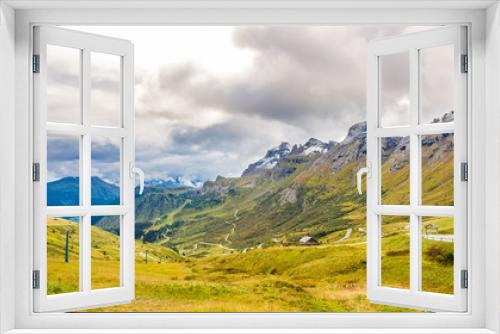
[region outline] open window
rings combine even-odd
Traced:
[[[369,172],[367,182],[367,273],[367,295],[372,302],[431,310],[466,311],[467,299],[467,244],[466,240],[467,152],[466,142],[467,66],[466,27],[447,27],[396,37],[371,41],[368,54],[368,70],[367,161]],[[441,261],[454,263],[448,273],[437,272],[427,259],[433,257]],[[440,148],[453,152],[449,164],[435,158],[443,155],[437,148],[436,142],[447,143]],[[451,284],[446,288],[435,289],[435,281],[447,276]],[[426,181],[432,178],[441,178],[438,187],[428,187]],[[399,182],[397,190],[393,185],[395,179],[403,179],[407,182]],[[441,94],[429,94],[432,87],[439,90]],[[396,282],[390,278],[399,277]]]
[[[247,156],[240,145],[216,146],[225,140],[246,142],[269,132],[246,108],[277,86],[265,82],[245,93],[237,108],[232,104],[252,82],[255,55],[267,61],[275,55],[258,49],[253,57],[242,57],[237,68],[246,74],[216,68],[221,55],[193,51],[192,45],[176,56],[154,53],[158,45],[144,46],[136,36],[136,62],[141,78],[137,83],[138,101],[150,101],[147,105],[136,103],[139,117],[136,124],[140,163],[154,179],[146,179],[146,193],[135,203],[134,174],[139,173],[144,189],[144,174],[134,166],[133,47],[128,40],[93,35],[91,31],[131,39],[130,28],[110,29],[95,27],[76,27],[84,32],[51,27],[36,27],[34,37],[34,159],[35,163],[34,302],[36,312],[87,310],[94,312],[236,312],[240,310],[284,312],[367,312],[406,312],[408,308],[436,311],[467,311],[466,165],[466,29],[457,26],[422,31],[422,27],[402,27],[400,36],[383,39],[366,38],[355,63],[346,47],[345,63],[334,64],[328,57],[341,49],[322,49],[323,42],[310,49],[314,59],[292,67],[308,76],[288,87],[289,67],[266,69],[278,86],[276,99],[288,105],[300,105],[303,98],[314,103],[304,105],[303,110],[316,110],[316,94],[321,91],[327,105],[343,92],[356,91],[364,103],[366,77],[362,74],[351,80],[330,79],[330,71],[353,64],[344,74],[361,73],[368,53],[368,117],[365,123],[363,103],[359,103],[359,121],[345,128],[346,137],[331,138],[337,119],[330,116],[336,105],[320,108],[326,113],[308,114],[309,127],[285,110],[279,123],[285,128],[306,129],[302,134],[290,130],[257,143],[254,150],[267,154],[252,159],[243,171],[240,159]],[[200,38],[208,38],[232,51],[231,58],[243,51],[232,46],[236,32],[241,37],[259,33],[264,41],[269,34],[263,29],[225,27],[211,32],[207,27],[189,32],[189,28],[133,27],[134,34],[142,29],[142,37],[156,33],[168,44],[174,36],[180,43],[198,45]],[[325,36],[356,40],[356,30],[305,28],[302,43]],[[355,194],[350,179],[366,158],[369,177],[367,202]],[[260,290],[263,302],[234,304],[235,293],[257,295]],[[163,67],[161,62],[144,71],[146,53],[171,64]],[[275,104],[264,100],[260,117],[274,117]],[[194,54],[214,67],[185,66]],[[216,287],[225,291],[229,283],[246,289],[228,291],[226,301],[219,298]],[[318,53],[324,55],[326,70],[311,71]],[[221,152],[236,159],[225,160],[223,172],[213,158]],[[187,292],[179,298],[187,306],[169,302],[174,294],[185,288]],[[320,258],[328,272],[304,271],[297,268],[319,267]],[[338,294],[347,295],[350,302],[338,308]],[[275,265],[279,253],[283,266],[296,269],[280,271]],[[272,31],[286,39],[290,34],[286,27]],[[201,114],[217,123],[215,136],[210,121],[200,121]],[[340,92],[331,86],[336,82],[351,88]],[[244,123],[241,139],[231,134]],[[287,286],[289,300],[277,300]],[[298,307],[293,300],[316,300]],[[295,91],[302,99],[290,99],[290,92]],[[339,108],[339,116],[344,116],[351,110]],[[154,296],[144,292],[157,290],[167,287]],[[357,98],[347,97],[343,104],[351,104]],[[281,53],[297,57],[293,49]],[[179,148],[187,148],[178,162]],[[255,286],[248,290],[248,276]],[[217,103],[205,97],[219,96]],[[182,120],[170,121],[182,113]],[[323,132],[323,141],[314,137]],[[303,92],[301,87],[316,86]],[[361,191],[360,172],[357,189]]]
[[[34,196],[34,307],[36,312],[49,311],[65,311],[128,302],[134,298],[134,184],[133,45],[129,41],[52,27],[35,27],[33,67],[34,77]],[[116,237],[104,250],[96,240],[107,236],[97,233],[92,226],[98,223],[110,225]],[[60,182],[67,183],[65,192],[55,191],[46,185],[56,175]],[[103,189],[98,187],[96,175],[107,177],[115,188]],[[95,201],[97,190],[106,192],[105,200]],[[59,261],[49,261],[48,253],[60,253]],[[120,259],[119,263],[106,260],[112,255]],[[55,234],[63,235],[59,240],[50,240]],[[66,284],[56,284],[64,275]]]

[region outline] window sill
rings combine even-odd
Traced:
[[[301,334],[393,334],[446,334],[450,333],[457,334],[496,334],[493,331],[482,328],[458,329],[449,328],[451,329],[160,329],[156,330],[146,329],[142,330],[138,329],[131,330],[117,329],[74,329],[19,329],[6,332],[5,334],[234,334]]]

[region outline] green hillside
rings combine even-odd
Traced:
[[[149,241],[189,252],[202,246],[205,250],[203,254],[213,254],[207,251],[207,244],[213,244],[216,252],[225,249],[229,252],[234,249],[241,250],[258,247],[269,247],[277,244],[294,245],[302,236],[307,235],[325,241],[330,240],[332,234],[349,229],[357,229],[365,225],[365,196],[356,192],[356,173],[360,167],[364,165],[364,156],[363,158],[346,162],[339,171],[332,172],[330,161],[311,160],[294,164],[294,172],[284,177],[276,179],[269,179],[257,175],[231,179],[219,177],[213,184],[220,186],[217,192],[205,193],[201,190],[184,193],[183,197],[190,196],[189,202],[184,201],[164,216],[152,222],[152,227],[145,229],[144,239]],[[423,203],[435,205],[453,205],[453,168],[452,137],[435,138],[433,145],[422,147],[423,157]],[[385,161],[382,167],[382,200],[384,204],[409,204],[409,170],[408,161],[396,153],[392,153]],[[344,148],[347,153],[357,150],[362,143],[356,141]],[[288,166],[293,163],[286,162]]]
[[[71,220],[60,218],[49,218],[47,222],[47,250],[48,294],[56,294],[66,292],[74,292],[79,290],[79,227],[77,223]],[[91,248],[92,288],[99,288],[119,286],[119,236],[97,227],[91,227],[92,244]],[[149,262],[174,262],[181,261],[179,254],[170,249],[153,244],[145,244],[136,240],[135,251],[136,262],[144,262],[147,250]],[[70,232],[68,251],[69,255],[67,263],[65,261],[66,232]]]
[[[366,198],[356,191],[356,172],[366,163],[366,125],[360,122],[349,129],[348,137],[339,143],[324,143],[312,138],[304,145],[291,147],[285,143],[268,151],[265,157],[247,168],[240,177],[228,178],[220,176],[197,189],[167,189],[149,186],[136,203],[136,300],[130,304],[101,309],[98,311],[177,312],[386,312],[403,309],[373,304],[366,298]],[[453,217],[422,217],[422,287],[426,292],[453,293]],[[453,205],[453,134],[422,136],[422,205]],[[78,225],[70,220],[48,219],[49,293],[78,291]],[[381,230],[382,268],[381,279],[384,286],[409,288],[409,217],[383,216]],[[92,287],[97,288],[117,286],[119,282],[119,252],[118,221],[111,216],[96,221],[92,229]],[[390,138],[382,142],[381,195],[383,204],[409,204],[409,143],[407,138]],[[313,237],[319,244],[314,246],[297,246],[304,236]],[[68,262],[65,261],[66,236],[68,231]]]
[[[366,299],[365,290],[366,279],[365,244],[358,235],[350,242],[346,241],[314,247],[273,247],[226,255],[211,256],[198,259],[183,257],[169,249],[154,245],[136,244],[136,299],[130,304],[90,310],[102,312],[384,312],[411,311],[398,308],[373,304]],[[49,253],[49,280],[51,293],[67,292],[73,277],[78,277],[76,262],[72,257],[69,263],[64,263],[65,230],[77,227],[75,223],[61,219],[50,219],[48,232],[49,240],[48,247],[55,251]],[[424,264],[425,282],[432,282],[432,291],[448,292],[451,287],[449,277],[452,267],[446,255],[452,244],[434,241],[424,246],[425,257]],[[407,276],[408,252],[394,252],[394,244],[405,244],[408,238],[401,222],[389,222],[391,233],[383,238],[389,241],[383,252],[385,256],[386,284],[390,286],[401,282],[401,275]],[[119,257],[112,247],[118,240],[118,236],[95,227],[92,232],[99,235],[98,249],[101,253],[106,252],[107,258],[93,254],[93,263],[99,263],[97,279],[102,287],[115,285],[113,269],[118,265]],[[443,229],[450,228],[450,221],[440,219]],[[147,264],[144,255],[145,249],[149,251]],[[68,274],[73,268],[73,276]]]

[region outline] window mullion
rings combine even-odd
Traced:
[[[421,260],[419,224],[419,218],[416,214],[414,208],[420,204],[420,163],[420,150],[419,137],[416,130],[419,122],[419,63],[418,50],[413,48],[410,52],[410,93],[410,126],[411,130],[410,137],[410,228],[410,291],[415,292],[420,290],[421,265]]]
[[[82,149],[81,162],[82,174],[81,181],[82,197],[84,210],[84,214],[82,218],[80,249],[81,254],[80,259],[80,276],[83,292],[89,292],[91,289],[91,218],[90,214],[91,198],[91,139],[89,130],[90,100],[90,50],[84,49],[82,55],[82,109],[82,120],[85,131],[82,140]]]

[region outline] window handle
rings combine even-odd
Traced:
[[[134,179],[136,174],[139,176],[139,195],[142,195],[144,190],[144,177],[145,179],[144,173],[140,168],[136,167],[134,163],[131,162],[130,165],[130,176],[133,180]]]
[[[367,163],[367,167],[364,167],[358,170],[357,175],[357,189],[359,194],[361,195],[362,193],[362,175],[365,174],[367,175],[367,178],[370,177],[370,172],[371,174],[370,167],[370,163]]]

